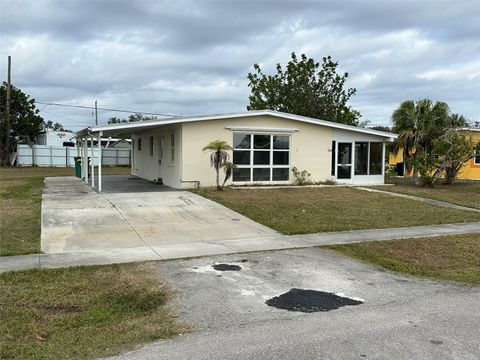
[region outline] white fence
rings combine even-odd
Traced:
[[[74,161],[74,157],[78,157],[80,153],[77,147],[63,147],[55,146],[35,145],[31,146],[27,145],[17,145],[17,165],[25,167],[31,166],[54,167],[72,167],[75,165]],[[102,148],[102,166],[126,166],[130,165],[131,155],[130,157],[131,150],[123,148]],[[94,155],[95,159],[94,164],[97,165],[98,159],[98,148],[94,148]],[[91,157],[91,147],[88,150],[88,156]]]

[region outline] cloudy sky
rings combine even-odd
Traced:
[[[134,111],[186,115],[245,111],[249,92],[246,76],[254,63],[261,63],[265,73],[273,73],[275,63],[287,63],[291,52],[303,53],[320,61],[323,56],[330,55],[340,63],[341,70],[350,73],[348,86],[358,88],[350,103],[372,124],[389,124],[392,111],[402,100],[427,98],[448,102],[453,112],[463,113],[472,120],[480,120],[480,1],[353,1],[70,1],[20,1],[0,0],[0,23],[1,80],[6,78],[6,57],[11,54],[13,65],[13,83],[39,101],[91,106],[97,98],[99,107],[125,109]],[[73,130],[93,124],[92,110],[47,106],[40,113],[45,119],[60,122]],[[99,111],[99,123],[105,123],[110,116],[125,117],[129,114]]]

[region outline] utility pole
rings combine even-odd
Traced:
[[[97,127],[98,125],[98,118],[97,103],[97,99],[95,102],[95,123]]]
[[[5,123],[6,133],[5,146],[3,156],[5,163],[5,165],[9,165],[10,161],[10,131],[11,127],[10,120],[11,93],[11,56],[8,56],[7,84],[6,93],[6,106]]]

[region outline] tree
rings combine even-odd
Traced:
[[[108,119],[107,123],[109,124],[113,124],[124,123],[141,121],[152,120],[157,120],[159,119],[155,116],[146,116],[139,113],[135,113],[137,114],[133,114],[129,115],[128,119],[121,119],[117,117],[112,117]]]
[[[439,175],[443,173],[445,174],[445,184],[452,184],[456,178],[461,168],[471,159],[478,155],[480,151],[480,141],[476,141],[468,135],[455,130],[451,130],[434,142],[434,155],[439,158],[440,167],[434,172]]]
[[[12,85],[11,90],[10,123],[10,134],[7,134],[6,123],[6,97],[7,83],[4,81],[0,89],[0,112],[2,121],[0,129],[0,142],[2,145],[1,154],[2,164],[7,164],[9,161],[9,154],[15,151],[18,142],[30,142],[38,135],[41,130],[41,126],[43,122],[43,118],[38,115],[39,110],[35,107],[35,99],[26,94],[19,89]],[[3,144],[6,144],[7,137],[9,137],[10,148],[6,149]]]
[[[223,188],[228,180],[232,177],[233,171],[238,166],[230,162],[226,162],[224,166],[224,170],[225,176],[222,186],[222,188]]]
[[[232,150],[232,147],[224,141],[220,140],[214,140],[204,147],[202,151],[207,151],[211,152],[210,159],[211,166],[215,168],[216,172],[216,187],[219,192],[223,188],[220,186],[219,169],[225,166],[229,159],[229,155],[228,151]]]
[[[51,129],[54,131],[71,132],[70,130],[64,128],[62,124],[58,122],[54,123],[50,120],[46,121],[44,121],[42,125],[44,129]]]
[[[254,72],[248,74],[250,92],[248,110],[262,110],[267,109],[279,111],[352,125],[357,125],[361,114],[347,104],[349,100],[356,92],[355,88],[344,89],[345,83],[348,77],[348,72],[340,76],[337,72],[338,62],[333,61],[330,56],[324,57],[321,65],[312,58],[307,58],[304,53],[299,60],[294,52],[285,69],[277,63],[275,75],[265,75],[259,64],[254,64]]]
[[[412,180],[414,184],[418,184],[418,165],[417,161],[420,155],[425,154],[430,154],[433,148],[434,141],[444,133],[447,128],[451,125],[451,121],[448,104],[441,102],[433,102],[428,99],[424,99],[415,102],[410,100],[402,102],[398,108],[392,113],[392,120],[394,125],[392,130],[399,135],[394,144],[393,148],[394,153],[403,148],[403,154],[404,162],[410,163],[413,167],[413,173]]]

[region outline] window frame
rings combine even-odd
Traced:
[[[476,150],[475,154],[478,155],[473,158],[473,164],[477,166],[480,166],[480,150]]]
[[[232,140],[233,148],[233,157],[236,151],[244,151],[249,153],[249,164],[235,164],[238,169],[250,169],[250,180],[248,181],[243,180],[239,181],[234,181],[232,175],[232,184],[250,184],[257,183],[280,184],[286,184],[290,183],[291,159],[292,139],[291,134],[281,133],[262,132],[240,131],[232,131],[232,139],[236,135],[249,136],[249,148],[245,148],[235,147],[235,142]],[[254,136],[256,135],[269,136],[270,140],[269,148],[260,149],[255,147]],[[276,136],[287,137],[288,139],[288,148],[284,149],[274,149],[274,140]],[[254,180],[254,169],[266,169],[269,168],[269,180]],[[288,153],[288,164],[274,164],[274,153],[280,153],[278,152]],[[254,164],[255,157],[255,153],[263,153],[268,153],[269,160],[268,164]],[[287,180],[273,180],[274,174],[274,169],[287,169]]]

